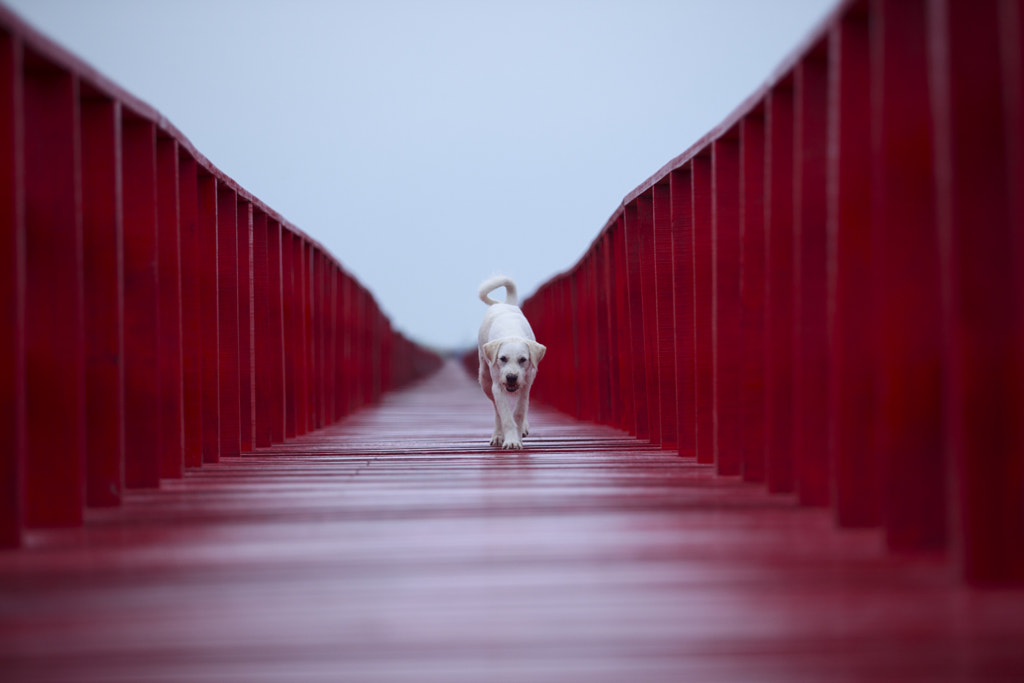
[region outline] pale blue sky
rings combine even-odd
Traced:
[[[2,0],[25,19],[166,116],[214,164],[323,245],[372,292],[395,326],[414,339],[445,348],[471,346],[484,306],[476,297],[477,284],[496,272],[513,276],[524,296],[576,262],[626,194],[709,131],[758,88],[836,4],[833,0],[561,0],[502,2],[374,0]]]

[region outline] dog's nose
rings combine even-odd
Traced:
[[[515,384],[518,380],[518,376],[515,374],[511,374],[511,373],[506,375],[506,379],[507,383],[511,384]]]

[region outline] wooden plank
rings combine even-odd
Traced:
[[[926,555],[888,556],[879,530],[836,530],[827,510],[797,506],[794,496],[778,496],[628,437],[615,429],[579,423],[551,410],[535,409],[526,452],[509,456],[487,446],[492,417],[484,395],[462,368],[450,363],[437,375],[325,430],[242,457],[223,459],[154,490],[130,491],[122,508],[90,511],[85,529],[30,532],[26,550],[0,554],[0,666],[9,680],[164,680],[577,681],[1018,680],[1024,675],[1024,593],[1006,590],[978,591],[950,583],[943,564]]]

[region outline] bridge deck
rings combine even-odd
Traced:
[[[438,374],[333,427],[282,446],[196,470],[153,491],[133,491],[121,509],[91,510],[84,529],[32,532],[27,550],[0,553],[0,679],[9,680],[278,680],[431,681],[994,680],[1024,676],[1024,592],[960,588],[938,559],[885,555],[877,531],[836,531],[826,511],[796,507],[786,496],[775,496],[606,429],[536,408],[526,452],[508,455],[486,446],[492,420],[486,400],[461,369],[451,363]]]

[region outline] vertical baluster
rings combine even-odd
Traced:
[[[218,267],[217,272],[219,329],[220,399],[220,457],[232,457],[240,455],[240,386],[238,260],[238,216],[236,191],[224,183],[219,183],[217,190],[217,255]]]
[[[675,451],[679,448],[677,396],[676,338],[673,261],[674,251],[672,228],[671,199],[670,183],[667,177],[652,188],[652,218],[655,294],[655,311],[657,319],[657,340],[658,370],[656,382],[660,407],[660,424],[662,448]]]
[[[157,220],[156,131],[151,121],[131,115],[126,110],[123,123],[124,245],[126,450],[125,483],[127,487],[157,487],[160,479],[161,429],[159,264],[159,236]]]
[[[670,208],[672,219],[672,237],[674,280],[674,307],[675,311],[677,371],[676,395],[679,454],[684,457],[697,458],[696,429],[696,353],[694,265],[692,164],[673,171],[670,175]]]
[[[179,478],[184,475],[185,461],[183,407],[183,373],[181,261],[179,174],[179,153],[177,140],[162,135],[157,138],[157,173],[159,280],[159,336],[161,408],[160,433],[161,464],[160,477]]]
[[[241,452],[250,452],[254,449],[256,423],[254,331],[255,321],[255,312],[253,304],[254,282],[253,236],[254,228],[254,209],[251,201],[240,199],[237,205],[237,251],[238,327],[239,404],[240,446]]]
[[[123,328],[124,317],[121,170],[121,112],[119,104],[97,93],[82,93],[82,166],[90,171],[83,175],[83,219],[86,346],[87,504],[91,506],[114,506],[120,504],[124,485],[125,432]]]
[[[929,37],[935,118],[937,205],[944,298],[946,395],[944,428],[952,466],[954,542],[952,547],[958,568],[969,582],[1024,581],[1024,470],[1024,423],[1021,419],[1022,387],[1017,369],[1021,366],[1020,309],[1022,298],[1019,273],[1022,266],[1013,256],[1019,236],[1013,234],[1011,222],[1003,75],[1000,48],[1000,20],[997,1],[963,2],[937,0],[929,4]]]
[[[765,180],[765,141],[764,110],[762,105],[746,115],[740,123],[740,184],[739,207],[740,214],[741,312],[741,428],[742,476],[745,481],[764,482],[766,477],[765,418],[766,404],[765,385],[766,340],[765,317],[766,278],[764,186]]]
[[[0,433],[6,446],[0,453],[0,548],[21,545],[24,522],[26,451],[26,389],[25,380],[26,346],[25,282],[26,278],[25,231],[25,194],[23,80],[22,47],[19,40],[5,31],[0,31],[0,208],[0,316],[8,333],[0,336]]]
[[[875,332],[876,367],[873,379],[876,411],[875,442],[881,483],[880,502],[888,546],[895,549],[942,548],[947,536],[947,475],[942,438],[943,357],[940,265],[933,178],[932,118],[929,93],[924,0],[881,0],[873,2],[870,25],[871,69],[871,263],[874,274],[872,319]],[[842,479],[838,491],[842,504]]]
[[[714,462],[714,422],[713,321],[712,216],[711,191],[712,187],[710,154],[705,149],[691,161],[692,221],[694,277],[695,382],[696,430],[696,455],[699,463],[710,464]]]
[[[811,47],[795,68],[794,82],[794,280],[793,385],[794,473],[798,499],[805,505],[826,506],[830,500],[831,479],[827,445],[829,356],[827,339],[826,306],[826,169],[828,102],[828,43],[823,41]],[[860,229],[867,232],[868,226],[866,222]]]
[[[180,149],[179,167],[179,197],[181,284],[181,304],[184,448],[186,469],[201,467],[203,458],[202,340],[204,333],[200,318],[200,273],[201,265],[199,223],[199,205],[197,167],[194,157]]]
[[[253,315],[253,342],[256,410],[255,411],[254,448],[268,448],[273,442],[272,432],[273,412],[273,355],[271,351],[275,327],[271,325],[271,277],[269,273],[269,229],[267,214],[260,209],[253,212],[252,242],[253,255],[252,259],[253,285],[252,307]]]
[[[741,474],[740,388],[742,360],[740,349],[740,254],[739,231],[739,147],[738,130],[733,129],[712,143],[712,293],[713,315],[712,331],[714,406],[714,458],[717,472],[722,475],[737,475]]]
[[[220,314],[218,277],[219,269],[218,246],[218,222],[217,179],[206,173],[199,173],[197,181],[198,218],[197,222],[199,326],[201,330],[200,365],[202,401],[202,444],[203,462],[214,463],[220,460],[221,399]]]
[[[871,92],[868,69],[868,16],[859,8],[849,13],[833,26],[830,39],[830,100],[834,103],[829,115],[830,136],[829,241],[829,327],[830,347],[829,452],[834,470],[834,505],[838,522],[844,526],[869,526],[880,522],[879,479],[874,431],[874,342],[887,343],[883,336],[874,334],[874,308],[870,278],[873,266],[871,214],[872,196],[870,160],[871,134],[869,125]],[[878,305],[886,307],[889,295],[879,291]],[[917,259],[899,265],[900,269],[913,270]]]
[[[26,222],[26,378],[27,400],[26,523],[31,526],[64,526],[81,524],[83,515],[85,460],[84,308],[82,261],[82,233],[78,79],[26,51],[24,83]]]
[[[783,80],[768,93],[766,101],[766,142],[765,203],[766,255],[768,270],[766,300],[766,435],[766,480],[770,492],[789,492],[794,490],[792,393],[793,327],[793,97],[791,80]]]

